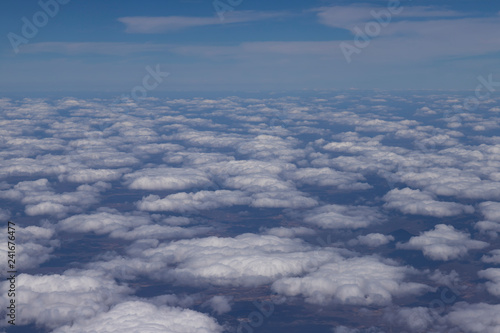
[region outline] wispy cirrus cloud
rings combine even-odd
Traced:
[[[69,55],[88,54],[115,55],[127,55],[135,53],[166,51],[171,46],[164,44],[140,43],[116,42],[43,42],[41,43],[34,43],[25,45],[20,47],[20,53],[53,53]]]
[[[117,20],[126,25],[126,33],[140,33],[144,34],[163,33],[194,27],[236,23],[240,23],[264,20],[287,16],[290,15],[286,12],[269,12],[247,11],[239,11],[233,13],[222,22],[216,17],[199,17],[177,16],[154,17],[146,16],[122,17]]]

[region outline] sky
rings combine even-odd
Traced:
[[[165,333],[390,333],[500,333],[500,74],[498,64],[500,44],[500,3],[496,1],[284,1],[218,0],[152,1],[6,0],[0,15],[0,205],[0,276],[0,333]]]
[[[299,1],[223,0],[216,2],[197,0],[173,1],[65,0],[55,1],[7,0],[0,14],[0,91],[7,93],[49,92],[53,94],[76,92],[128,94],[148,75],[147,66],[170,74],[153,89],[146,91],[150,95],[181,91],[267,91],[353,89],[415,89],[474,90],[479,75],[498,75],[500,12],[499,1],[378,1]]]

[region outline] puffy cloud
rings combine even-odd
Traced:
[[[122,175],[127,169],[81,169],[79,170],[72,170],[65,174],[58,177],[60,181],[65,181],[77,183],[94,183],[100,181],[106,182],[109,181],[114,181],[120,179]]]
[[[59,240],[52,238],[55,232],[53,226],[42,227],[36,226],[30,226],[24,227],[17,225],[14,226],[15,246],[15,266],[19,269],[28,269],[37,267],[51,258],[51,254],[55,248],[59,246]],[[0,254],[5,258],[7,258],[8,252],[8,239],[6,238],[0,241]],[[7,265],[6,260],[1,266]]]
[[[480,210],[483,215],[484,215],[486,219],[491,221],[498,222],[500,223],[500,203],[498,202],[494,202],[488,201],[490,202],[484,202],[479,205]]]
[[[308,197],[301,192],[297,191],[271,191],[269,192],[255,193],[252,198],[251,206],[255,207],[264,208],[308,208],[316,206],[318,203],[316,200]]]
[[[214,296],[206,302],[206,305],[211,307],[213,311],[214,311],[219,315],[226,313],[230,311],[231,311],[231,304],[232,297],[224,296]]]
[[[302,236],[306,235],[308,236],[317,234],[316,233],[316,231],[312,229],[304,227],[295,227],[291,228],[281,227],[276,227],[278,228],[273,228],[265,230],[264,229],[264,234],[287,238],[294,238],[298,236]]]
[[[110,237],[130,240],[139,239],[164,239],[192,237],[212,229],[209,227],[199,227],[183,228],[178,226],[174,226],[153,224],[149,216],[142,213],[126,214],[122,214],[113,210],[99,212],[92,214],[87,214],[75,215],[60,221],[58,224],[59,229],[68,232],[76,232],[85,233],[92,232],[98,235],[109,234]],[[174,217],[166,220],[175,223],[185,224],[187,219],[177,218]]]
[[[358,182],[361,180],[365,180],[363,176],[359,174],[336,171],[330,168],[301,168],[288,174],[288,178],[300,184],[304,184],[322,186],[332,186],[342,190],[365,190],[371,188],[370,184]]]
[[[490,280],[490,281],[485,284],[487,289],[491,294],[496,296],[500,296],[500,268],[489,268],[485,270],[483,270],[478,272],[478,276],[482,278]]]
[[[374,224],[380,223],[385,220],[385,217],[381,214],[377,208],[365,206],[352,206],[330,205],[326,205],[311,210],[305,213],[304,222],[311,224],[327,229],[339,229],[344,228],[353,229],[364,228]]]
[[[500,305],[496,304],[487,304],[485,303],[469,304],[461,302],[454,305],[451,312],[443,318],[449,327],[456,328],[468,333],[497,333],[500,329],[500,318],[498,314],[500,311]]]
[[[489,252],[489,255],[485,255],[480,259],[484,262],[487,263],[491,263],[500,264],[500,249],[496,249],[498,250],[493,250]]]
[[[20,274],[17,278],[16,299],[18,314],[15,324],[22,325],[33,323],[51,328],[70,323],[76,320],[92,318],[101,312],[106,311],[108,307],[117,302],[124,295],[131,291],[126,287],[118,285],[115,281],[95,271],[68,271],[63,275],[58,274],[37,276],[26,274]],[[9,280],[1,284],[2,295],[6,295],[9,287]]]
[[[359,236],[355,239],[353,239],[348,242],[349,245],[353,246],[358,244],[367,246],[372,247],[376,247],[381,246],[387,244],[392,241],[394,241],[394,237],[390,235],[385,235],[378,233],[370,233],[372,234],[362,235]]]
[[[139,332],[158,333],[162,332],[183,333],[219,333],[223,331],[222,327],[212,318],[204,314],[192,310],[186,309],[158,306],[142,301],[129,301],[118,304],[107,311],[100,311],[95,317],[84,320],[80,320],[70,325],[64,326],[55,330],[54,333],[69,333],[92,332],[108,333],[131,332]]]
[[[103,269],[123,277],[128,277],[146,273],[158,279],[174,279],[179,283],[191,285],[203,284],[245,286],[253,286],[271,282],[276,279],[285,276],[302,274],[332,260],[337,260],[341,257],[336,249],[326,248],[319,250],[298,239],[281,238],[269,235],[242,234],[233,238],[226,238],[212,237],[184,240],[167,243],[136,243],[128,252],[131,259],[114,258],[91,265],[92,268]]]
[[[468,233],[456,230],[453,226],[439,224],[432,230],[424,232],[417,236],[411,238],[408,243],[398,244],[397,247],[402,249],[417,250],[421,250],[425,256],[433,260],[451,260],[466,256],[469,250],[478,250],[487,247],[489,244],[483,241],[471,240]]]
[[[393,297],[405,295],[418,294],[430,288],[419,283],[404,282],[406,276],[414,272],[412,268],[397,266],[391,263],[386,263],[375,257],[361,257],[353,258],[323,265],[317,270],[302,277],[291,277],[281,279],[273,283],[272,287],[276,292],[289,296],[303,295],[308,303],[323,304],[333,301],[342,304],[363,305],[386,305],[391,303]]]
[[[428,168],[423,172],[408,172],[400,176],[402,181],[411,186],[423,189],[428,192],[441,196],[454,196],[459,198],[476,199],[496,199],[500,198],[500,183],[495,181],[483,180],[478,176],[469,171],[465,171],[455,168]],[[471,159],[475,157],[473,152],[469,152]]]
[[[26,205],[25,211],[27,215],[33,216],[38,215],[51,215],[62,216],[71,211],[79,211],[97,202],[100,192],[104,191],[110,186],[106,183],[98,182],[92,185],[79,185],[75,192],[55,193],[47,179],[41,179],[34,181],[28,181],[20,182],[11,189],[0,192],[0,197],[13,200],[17,200]]]
[[[474,213],[474,208],[473,207],[451,202],[444,202],[435,200],[434,196],[428,193],[421,192],[420,190],[413,190],[409,188],[405,188],[403,189],[394,189],[388,192],[383,198],[386,202],[384,207],[393,209],[397,209],[406,214],[422,215],[440,217],[453,216],[468,213]]]
[[[196,169],[182,168],[150,168],[148,169],[144,169],[128,174],[123,177],[130,189],[149,190],[183,190],[194,187],[208,186],[211,182],[207,175],[202,171]]]
[[[407,329],[411,332],[418,332],[422,333],[426,332],[430,332],[429,330],[434,324],[436,316],[432,314],[432,309],[424,307],[416,307],[412,308],[388,308],[384,316],[385,320],[391,323],[392,326],[397,326],[402,328]]]
[[[169,195],[162,199],[156,195],[150,195],[137,202],[138,209],[145,211],[163,211],[182,212],[202,210],[212,209],[236,205],[247,205],[251,203],[251,199],[241,191],[218,190],[216,191],[201,191],[194,193],[188,193],[182,192]]]
[[[237,151],[242,154],[251,156],[252,158],[267,161],[276,159],[287,162],[294,161],[300,158],[305,158],[305,151],[301,149],[295,149],[294,146],[298,145],[298,140],[291,137],[284,139],[276,136],[266,135],[259,135],[251,140],[247,140],[239,145]]]

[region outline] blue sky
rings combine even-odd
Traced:
[[[171,73],[149,94],[176,91],[275,91],[311,89],[454,89],[473,90],[477,85],[477,77],[492,74],[494,78],[500,76],[497,64],[500,57],[500,2],[492,1],[403,1],[391,12],[390,1],[293,1],[219,0],[233,9],[219,17],[211,1],[192,0],[176,1],[118,1],[72,0],[65,4],[59,4],[58,12],[27,38],[23,34],[23,17],[33,24],[34,15],[43,21],[42,7],[34,0],[7,0],[0,14],[0,91],[5,93],[48,92],[56,93],[83,92],[126,93],[141,83],[148,73],[147,66]],[[374,29],[370,42],[355,44],[356,33],[370,27]],[[390,13],[390,19],[379,24],[372,13]],[[346,47],[351,53],[346,57]]]

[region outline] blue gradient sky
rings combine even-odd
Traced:
[[[277,1],[243,0],[220,20],[211,1],[200,0],[166,1],[72,0],[60,7],[58,13],[32,37],[19,47],[19,52],[15,53],[7,34],[12,33],[22,37],[23,16],[32,22],[33,16],[42,9],[36,0],[6,0],[0,13],[0,91],[5,93],[34,92],[126,92],[142,82],[147,66],[155,67],[158,63],[162,71],[171,73],[155,90],[155,94],[173,91],[277,91],[303,89],[456,89],[473,90],[477,85],[477,77],[492,74],[495,79],[500,77],[498,62],[500,55],[500,3],[496,1],[401,1],[402,13],[391,15],[390,24],[381,27],[366,47],[359,48],[348,63],[340,48],[341,43],[354,44],[356,28],[364,29],[369,22],[376,22],[370,12],[388,11],[388,1]]]

